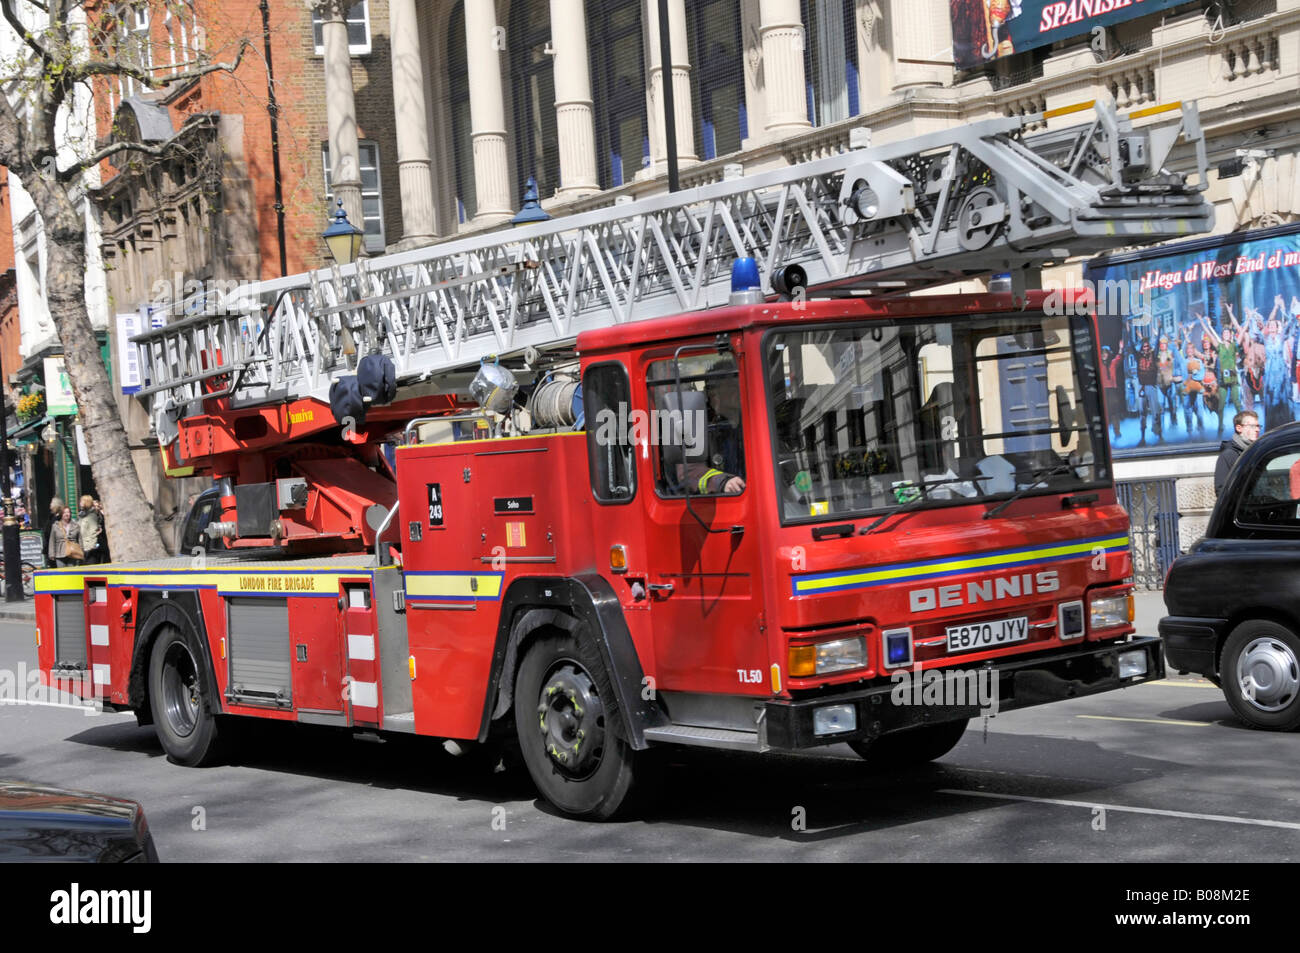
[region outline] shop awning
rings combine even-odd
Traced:
[[[48,414],[34,421],[22,425],[9,434],[9,437],[19,443],[30,443],[38,440],[40,431],[45,425],[53,420]]]

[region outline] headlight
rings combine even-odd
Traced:
[[[1131,593],[1094,599],[1090,604],[1090,627],[1093,631],[1127,625],[1134,621],[1133,600]]]
[[[861,636],[809,645],[791,646],[789,650],[789,672],[794,678],[828,674],[867,666],[866,638]]]
[[[822,736],[847,732],[856,730],[856,714],[853,704],[842,704],[831,706],[824,706],[814,709],[813,716],[813,732],[815,736]]]
[[[1147,674],[1147,662],[1145,650],[1136,650],[1122,653],[1118,656],[1119,670],[1119,677],[1123,679]]]

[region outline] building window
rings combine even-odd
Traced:
[[[359,154],[365,241],[366,252],[383,252],[385,248],[381,186],[378,149],[376,142],[363,140],[359,144]],[[332,216],[335,206],[335,199],[332,191],[329,143],[322,143],[322,157],[325,177],[327,206]]]
[[[858,57],[853,0],[802,0],[802,14],[805,27],[804,60],[809,120],[816,126],[824,126],[859,114]]]
[[[738,0],[697,0],[688,6],[688,30],[690,38],[690,59],[695,77],[693,96],[701,157],[710,159],[740,151],[742,140],[748,137],[740,31],[741,15]]]
[[[514,91],[514,123],[516,154],[516,169],[519,180],[516,196],[521,195],[523,182],[531,175],[536,179],[540,197],[548,197],[558,189],[560,183],[557,127],[555,109],[554,70],[552,58],[549,53],[551,34],[548,0],[516,0],[511,5],[510,27],[511,87]]]
[[[449,102],[452,128],[451,148],[454,158],[458,223],[464,223],[476,208],[474,167],[464,8],[462,1],[456,5],[450,18],[446,50],[448,69]]]
[[[350,55],[364,55],[371,52],[371,44],[367,0],[361,0],[350,8],[345,19],[348,33],[349,51]],[[318,9],[312,8],[312,24],[315,53],[320,56],[324,54],[322,18]]]
[[[646,116],[646,105],[640,0],[611,0],[605,4],[588,4],[588,45],[594,90],[601,188],[617,187],[632,181],[637,172],[648,164],[650,155]]]
[[[153,67],[150,28],[150,12],[148,7],[136,7],[123,12],[121,23],[120,59],[149,73]],[[129,98],[144,89],[133,77],[124,77],[124,87],[122,99]]]

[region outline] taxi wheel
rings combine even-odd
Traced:
[[[1284,626],[1267,620],[1252,620],[1235,627],[1224,644],[1219,671],[1225,697],[1237,715],[1252,726],[1267,730],[1290,731],[1300,727],[1300,638]]]
[[[969,720],[958,720],[915,728],[884,736],[873,741],[867,740],[849,742],[850,747],[869,764],[880,767],[902,767],[919,765],[938,759],[952,750],[960,740],[966,729]]]
[[[572,633],[558,632],[541,636],[529,648],[518,671],[514,696],[515,720],[522,759],[536,787],[545,799],[566,814],[596,820],[611,819],[627,804],[636,782],[637,754],[626,741],[609,697],[612,692],[598,659],[589,659]]]
[[[149,692],[156,733],[170,761],[186,766],[203,766],[219,762],[221,756],[216,719],[212,710],[216,706],[209,687],[211,681],[205,671],[202,654],[191,637],[179,627],[167,624],[156,638],[150,658],[149,673]]]

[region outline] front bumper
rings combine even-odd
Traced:
[[[867,740],[915,727],[977,717],[983,712],[973,692],[964,695],[968,704],[929,703],[934,693],[911,691],[908,683],[898,680],[888,685],[854,690],[818,693],[794,699],[772,699],[764,705],[765,747],[772,749],[799,749],[850,741]],[[1037,654],[969,668],[935,668],[922,671],[922,686],[931,673],[943,679],[946,673],[975,673],[990,693],[996,677],[997,712],[1008,711],[1061,700],[1083,697],[1162,678],[1166,674],[1160,638],[1143,637],[1116,643],[1088,643],[1046,654]],[[813,730],[813,711],[826,705],[854,705],[857,730],[818,737]],[[1118,655],[1137,650],[1145,652],[1146,674],[1120,679]],[[940,690],[939,696],[947,700],[954,696],[952,689]]]

